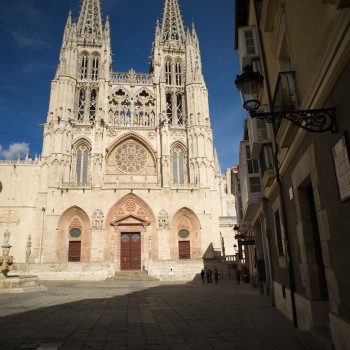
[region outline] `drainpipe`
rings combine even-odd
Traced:
[[[271,302],[272,306],[275,306],[275,302],[274,285],[273,280],[274,282],[274,272],[271,254],[271,230],[269,225],[268,216],[268,208],[267,204],[268,200],[265,198],[262,199],[263,213],[263,217],[260,222],[263,227],[261,227],[263,233],[265,230],[264,240],[265,238],[265,244],[267,247],[267,258],[269,270],[268,273],[269,273],[269,277]]]

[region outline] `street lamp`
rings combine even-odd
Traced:
[[[257,110],[260,106],[260,92],[262,88],[263,84],[263,76],[258,72],[253,71],[252,65],[248,65],[243,68],[243,72],[241,75],[237,75],[235,82],[237,88],[240,92],[242,97],[243,103],[244,108],[251,113]]]
[[[268,112],[257,112],[257,110],[260,106],[260,95],[263,85],[263,77],[260,72],[255,72],[250,64],[243,68],[243,73],[236,76],[235,83],[237,88],[241,94],[243,102],[243,106],[250,114],[252,118],[257,118],[265,121],[269,123],[273,123],[277,120],[286,119],[288,120],[297,126],[311,132],[323,132],[327,131],[336,132],[337,130],[335,120],[335,108],[299,110],[295,107],[291,109],[278,111],[274,110],[276,106],[271,105],[272,111]]]

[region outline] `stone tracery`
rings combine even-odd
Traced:
[[[129,140],[117,147],[115,155],[115,163],[117,168],[121,171],[125,173],[135,174],[141,172],[145,167],[147,163],[147,151],[142,145],[138,143],[133,140]]]
[[[155,126],[155,98],[148,90],[144,89],[140,91],[132,98],[128,92],[121,88],[117,88],[109,97],[109,102],[108,123],[117,126],[135,126],[144,127]]]

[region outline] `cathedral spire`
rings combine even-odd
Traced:
[[[84,37],[93,37],[102,38],[102,25],[100,5],[100,0],[82,0],[81,12],[79,16],[78,23],[77,32],[79,36]]]
[[[161,31],[161,37],[163,42],[167,42],[176,41],[183,43],[185,43],[185,32],[181,16],[180,8],[179,7],[178,0],[165,0],[164,10]]]

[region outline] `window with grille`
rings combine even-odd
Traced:
[[[177,94],[177,123],[179,124],[183,124],[183,102],[182,104],[183,99],[181,94]]]
[[[92,121],[94,121],[96,116],[96,110],[97,98],[97,94],[96,90],[92,90],[91,92],[90,101],[89,120]]]
[[[168,122],[168,123],[172,123],[172,95],[171,93],[167,93],[166,96],[166,111]]]
[[[88,69],[88,58],[87,56],[83,56],[81,60],[81,80],[83,80],[87,79]]]
[[[165,71],[166,83],[167,85],[171,85],[171,62],[169,61],[165,63]]]
[[[179,62],[177,62],[175,67],[176,75],[176,84],[177,86],[181,86],[182,82],[181,77],[181,63]]]
[[[91,78],[93,81],[97,81],[98,79],[98,71],[99,63],[99,59],[96,55],[95,57],[93,57],[92,61],[92,65]]]
[[[81,89],[79,95],[78,113],[78,120],[79,122],[83,122],[84,118],[85,108],[85,90],[83,89]]]

